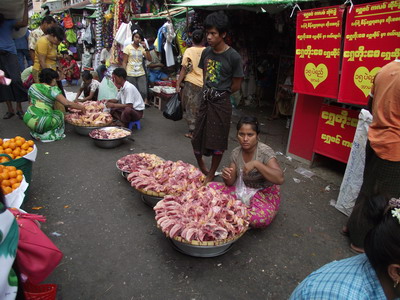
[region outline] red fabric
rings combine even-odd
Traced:
[[[63,58],[59,60],[62,67],[62,72],[64,76],[67,81],[70,81],[74,79],[79,79],[80,77],[80,71],[78,65],[76,61],[72,59],[71,61],[66,60],[66,59]],[[72,69],[66,70],[71,66],[73,66]]]
[[[400,17],[400,12],[398,8],[398,2],[382,1],[358,5],[354,5],[350,13],[349,8],[348,9],[344,39],[344,46],[342,66],[342,72],[338,98],[340,102],[362,105],[366,105],[368,101],[368,96],[372,86],[374,77],[382,66],[399,57],[400,39],[398,35],[399,26],[399,22],[394,20]]]
[[[339,85],[340,48],[341,44],[342,20],[344,9],[339,6],[334,6],[315,9],[304,10],[297,13],[296,43],[294,79],[293,92],[332,98],[337,98]]]
[[[298,97],[296,105],[295,113],[293,117],[292,133],[290,139],[289,152],[307,160],[311,160],[313,155],[313,147],[317,129],[320,109],[323,102],[323,98],[319,97],[301,94],[298,94]]]
[[[313,151],[315,152],[342,162],[347,163],[358,122],[358,111],[343,108],[335,106],[323,105],[320,111],[317,132],[315,138],[315,142]]]

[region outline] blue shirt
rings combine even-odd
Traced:
[[[1,50],[13,53],[13,54],[17,54],[17,53],[14,41],[12,38],[12,31],[17,20],[13,19],[6,19],[0,27],[0,50]]]
[[[289,300],[333,300],[383,300],[387,299],[385,295],[375,271],[369,262],[365,254],[361,254],[353,257],[329,263],[307,276],[294,291]]]
[[[29,33],[30,35],[29,30],[26,30],[26,34],[22,37],[17,39],[14,39],[14,42],[17,50],[21,49],[25,49],[28,50],[28,43]]]

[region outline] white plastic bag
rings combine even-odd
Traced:
[[[257,193],[258,189],[250,188],[246,186],[243,180],[243,171],[244,170],[240,169],[238,178],[237,179],[235,183],[237,199],[241,200],[245,205],[249,206],[251,198]]]
[[[127,25],[127,23],[121,23],[121,24],[115,36],[115,41],[120,44],[124,46],[126,42],[129,41],[129,44],[132,40],[131,23],[130,21]]]
[[[116,99],[118,91],[116,87],[112,81],[107,77],[104,77],[99,86],[98,99],[99,100],[105,100]]]
[[[340,189],[339,195],[335,207],[337,209],[348,216],[350,215],[354,206],[356,198],[357,198],[363,182],[363,175],[365,163],[365,148],[368,137],[368,130],[369,126],[372,121],[372,116],[369,111],[362,109],[359,115],[359,119],[350,154]]]

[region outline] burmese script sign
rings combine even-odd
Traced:
[[[400,0],[395,1],[383,1],[360,5],[356,5],[350,10],[348,7],[345,35],[342,70],[338,100],[341,102],[363,105],[367,104],[368,98],[373,82],[374,77],[381,67],[390,62],[396,58],[400,58]]]
[[[320,118],[318,124],[317,132],[315,140],[313,152],[318,153],[345,163],[347,163],[358,122],[358,116],[359,112],[357,111],[334,106],[324,105],[321,108]]]
[[[339,79],[340,53],[343,9],[337,6],[318,9],[304,10],[297,14],[296,35],[296,49],[295,64],[294,87],[294,92],[332,98],[337,98],[338,93]]]

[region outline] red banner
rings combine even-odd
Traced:
[[[339,79],[340,53],[343,9],[337,6],[318,9],[304,10],[297,14],[296,37],[296,50],[294,80],[294,92],[324,97],[337,98],[338,93]]]
[[[355,104],[366,105],[373,81],[374,77],[381,67],[400,56],[400,0],[395,1],[385,1],[359,5],[355,5],[352,9],[348,8],[346,24],[344,48],[341,79],[338,100],[342,102]]]
[[[347,163],[358,122],[358,116],[359,112],[354,110],[346,109],[334,106],[322,105],[321,110],[313,151],[315,152],[342,162]]]

